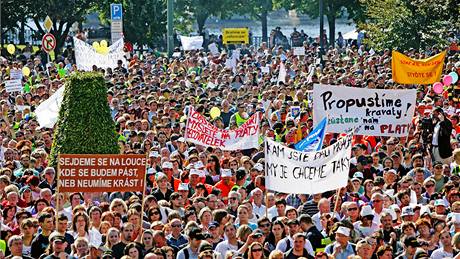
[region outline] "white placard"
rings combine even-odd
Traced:
[[[20,79],[16,79],[14,80],[10,80],[4,81],[5,85],[5,88],[8,93],[17,92],[21,92],[23,89],[22,83]]]
[[[22,75],[22,70],[16,69],[11,69],[10,72],[10,80],[14,80],[18,79],[22,80],[23,74]]]
[[[321,121],[324,117],[328,117],[328,123],[327,132],[340,133],[355,129],[355,134],[378,136],[383,136],[404,137],[408,134],[415,109],[416,103],[416,89],[404,90],[393,90],[373,89],[339,86],[323,85],[315,84],[313,91],[313,117],[315,125]]]
[[[95,65],[99,68],[107,69],[108,68],[116,69],[118,60],[122,60],[124,67],[127,63],[125,56],[123,39],[120,39],[110,46],[109,47],[109,51],[107,55],[100,54],[96,52],[94,48],[88,44],[74,37],[75,53],[75,57],[78,70],[93,71],[93,65]]]
[[[61,104],[63,99],[64,93],[64,86],[62,86],[53,94],[46,100],[44,101],[36,108],[35,113],[37,117],[37,120],[41,128],[53,128],[58,119],[59,112]]]
[[[270,69],[269,66],[263,66],[265,67],[261,67],[261,72],[265,74],[269,74],[270,73]]]
[[[294,55],[299,56],[304,56],[306,52],[305,53],[305,48],[303,47],[294,47],[293,52]]]
[[[181,43],[184,51],[193,50],[197,50],[202,48],[203,44],[203,37],[201,36],[191,36],[193,37],[180,36]]]
[[[191,107],[190,108],[186,126],[185,139],[192,143],[208,147],[216,147],[222,150],[242,150],[254,148],[258,148],[259,144],[260,114],[256,113],[249,118],[245,123],[235,130],[231,130],[219,129],[207,121],[205,117]]]
[[[322,150],[311,152],[302,152],[287,147],[266,137],[265,146],[265,161],[266,165],[265,172],[265,182],[267,189],[284,193],[309,194],[317,194],[347,186],[350,163],[352,143],[352,139],[353,135],[351,133],[340,139],[334,144]]]
[[[220,54],[217,46],[216,43],[212,43],[208,45],[208,48],[212,55],[215,56],[219,56]]]

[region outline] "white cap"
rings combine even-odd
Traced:
[[[409,206],[406,206],[402,208],[401,217],[406,216],[413,216],[414,214],[413,208]]]
[[[180,183],[178,187],[178,191],[188,191],[189,189],[188,184],[184,183]]]
[[[372,206],[367,205],[363,205],[365,206],[362,206],[360,214],[361,217],[370,216],[370,215],[374,216],[374,213],[371,207]]]
[[[425,205],[421,207],[420,212],[420,216],[422,216],[426,213],[431,214],[431,210],[430,210],[429,206]]]
[[[200,168],[204,168],[205,167],[203,163],[201,161],[197,161],[199,162],[194,163],[194,168],[199,169]]]
[[[396,175],[397,175],[397,174],[396,170],[392,169],[389,170],[385,172],[388,173],[392,173]]]
[[[147,175],[151,175],[156,173],[156,170],[153,168],[149,168],[147,171]]]
[[[394,196],[394,191],[395,193],[394,189],[388,189],[385,191],[385,195],[386,194],[390,196]]]
[[[200,176],[201,174],[200,175],[200,170],[195,169],[191,169],[189,175],[191,176],[192,175],[196,175]]]
[[[388,212],[391,216],[393,221],[396,220],[397,220],[397,215],[394,209],[390,207],[390,208],[382,210],[385,212]]]
[[[173,169],[173,164],[170,162],[165,162],[162,164],[162,168],[165,169]]]
[[[177,142],[185,142],[185,138],[183,137],[181,137],[177,139]]]
[[[149,157],[152,158],[152,157],[155,158],[160,157],[160,155],[157,151],[153,151],[149,153]]]
[[[339,233],[348,237],[350,236],[350,229],[346,227],[341,226],[337,229],[336,233]]]
[[[460,224],[460,213],[452,213],[451,218],[452,223],[456,224]]]
[[[253,166],[253,170],[254,169],[260,172],[263,171],[263,165],[259,163],[257,163]]]
[[[446,205],[443,199],[437,199],[436,201],[435,199],[434,206],[442,206],[446,207]]]
[[[353,178],[361,178],[361,180],[364,178],[363,173],[359,171],[358,171],[354,173]]]
[[[232,171],[229,169],[221,169],[221,177],[232,177]]]

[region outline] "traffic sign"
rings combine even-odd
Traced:
[[[42,41],[42,46],[43,50],[47,52],[48,53],[53,50],[56,46],[56,40],[54,36],[55,35],[49,34],[51,33],[47,33],[43,36]]]
[[[122,4],[111,4],[111,20],[122,20]]]
[[[53,25],[53,23],[50,17],[48,16],[47,16],[44,21],[44,26],[48,33],[49,32],[50,32],[51,29]]]

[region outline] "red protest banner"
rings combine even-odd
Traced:
[[[147,158],[143,155],[105,155],[83,154],[61,154],[59,158],[58,183],[59,192],[110,192],[119,191],[142,192],[144,189]]]

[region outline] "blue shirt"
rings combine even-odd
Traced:
[[[167,238],[167,244],[174,247],[181,247],[183,245],[188,243],[188,241],[186,237],[182,234],[180,234],[180,235],[177,239],[170,235]]]
[[[356,255],[353,247],[349,242],[344,250],[343,248],[342,251],[342,252],[338,254],[335,258],[338,259],[347,259],[349,255],[350,256]],[[338,242],[334,242],[326,246],[325,251],[328,255],[332,255],[334,252],[334,247],[337,243]]]

